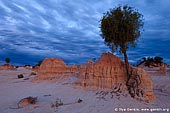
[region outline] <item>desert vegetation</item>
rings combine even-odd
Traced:
[[[10,63],[11,59],[9,58],[5,58],[5,61],[8,65]]]
[[[140,60],[138,61],[137,66],[142,65],[140,64],[144,64],[144,65],[149,67],[153,66],[156,67],[161,66],[164,62],[163,63],[163,58],[159,56],[154,56],[156,57],[144,57]]]
[[[24,78],[24,75],[23,74],[19,74],[18,76],[17,74],[18,79],[23,78]]]
[[[141,34],[141,28],[142,28],[144,23],[143,22],[142,14],[141,14],[136,10],[135,10],[131,7],[126,5],[122,7],[120,6],[119,6],[110,10],[111,11],[106,12],[102,18],[100,27],[101,29],[102,34],[101,35],[103,38],[106,45],[114,52],[116,51],[120,53],[123,53],[126,65],[127,75],[129,78],[130,76],[128,68],[129,65],[127,51],[129,47],[129,46],[136,47],[136,41],[139,37]]]
[[[133,76],[129,69],[129,63],[128,58],[127,51],[129,47],[136,47],[137,43],[136,42],[140,36],[141,35],[141,31],[144,23],[143,22],[143,15],[133,8],[127,5],[123,6],[124,7],[119,6],[115,8],[111,9],[105,13],[101,20],[101,24],[100,26],[102,35],[101,33],[101,35],[104,40],[104,43],[110,48],[112,52],[118,52],[124,55],[124,58],[126,66],[126,71],[128,79],[127,82],[127,86],[132,97],[134,97],[134,95],[131,90],[131,89],[136,90],[140,82],[140,80],[138,81],[139,75]],[[128,82],[132,80],[132,75],[134,80],[133,82]],[[134,88],[134,84],[136,84],[135,86]]]
[[[83,102],[83,100],[79,98],[77,101],[70,103],[65,103],[60,99],[62,98],[57,98],[55,102],[53,103],[51,103],[51,107],[54,108],[54,111],[57,112],[59,106],[69,105]]]

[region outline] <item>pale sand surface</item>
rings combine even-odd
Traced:
[[[141,113],[149,113],[156,108],[159,108],[157,112],[153,113],[166,113],[170,108],[170,76],[151,76],[154,82],[154,91],[157,99],[153,102],[149,103],[142,102],[131,98],[129,95],[125,96],[118,96],[114,95],[113,99],[108,93],[105,100],[96,98],[100,96],[95,93],[103,90],[108,92],[108,89],[100,89],[89,87],[85,88],[72,84],[76,78],[69,78],[55,82],[51,81],[31,82],[35,75],[30,76],[31,71],[23,68],[19,68],[19,69],[11,71],[0,71],[0,113],[122,113],[121,107],[125,109],[125,110],[129,110],[129,108],[135,108],[135,110],[139,109]],[[38,102],[33,105],[26,105],[22,108],[18,109],[12,109],[9,107],[17,107],[17,102],[24,98],[29,96],[38,97]],[[59,106],[57,109],[51,107],[51,104],[55,102],[57,98],[60,98],[63,103],[68,105]],[[24,74],[24,78],[20,79],[16,78],[18,74]],[[139,113],[137,111],[124,111],[124,113]],[[84,101],[80,103],[75,103],[79,98]],[[141,111],[142,109],[147,109],[150,111]],[[119,112],[116,112],[116,108],[118,108]],[[166,109],[164,112],[160,109]],[[28,80],[24,80],[25,78],[29,78]]]

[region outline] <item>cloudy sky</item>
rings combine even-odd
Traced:
[[[144,15],[145,23],[144,27],[144,31],[138,42],[138,46],[134,49],[130,49],[128,52],[130,61],[135,62],[144,56],[154,56],[158,55],[163,57],[167,63],[170,63],[170,55],[169,57],[170,49],[170,9],[169,11],[170,4],[170,0],[0,0],[0,63],[2,63],[6,57],[10,57],[13,64],[34,64],[40,60],[46,57],[61,57],[68,63],[84,63],[87,59],[97,58],[104,52],[110,51],[106,45],[105,46],[102,39],[100,36],[99,22],[103,14],[111,8],[113,8],[119,4],[122,5],[127,4],[130,6],[135,7],[138,11]]]

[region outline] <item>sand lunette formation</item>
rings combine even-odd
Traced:
[[[122,88],[124,84],[125,85],[127,80],[125,68],[124,66],[125,66],[121,59],[109,53],[104,53],[98,61],[94,63],[92,62],[86,62],[86,63],[81,65],[79,71],[80,72],[78,77],[81,81],[81,85],[86,86],[96,86],[102,88],[113,88],[115,85],[122,84]]]
[[[34,79],[39,80],[48,80],[58,78],[56,77],[60,75],[65,76],[67,76],[76,75],[74,74],[78,71],[78,67],[76,65],[70,66],[70,67],[66,65],[66,64],[62,59],[58,58],[46,58],[42,63],[39,68],[38,71],[38,76]]]
[[[130,66],[131,70],[130,68],[131,72],[131,77],[129,81],[127,82],[127,86],[129,89],[128,85],[130,85],[131,86],[129,90],[129,93],[133,93],[131,95],[138,98],[139,99],[143,100],[147,102],[149,102],[155,100],[155,98],[153,90],[154,86],[153,82],[151,78],[145,70],[143,69]]]
[[[0,70],[16,70],[16,67],[12,65],[8,64],[3,64],[5,65],[0,66]]]
[[[93,86],[101,88],[108,88],[116,90],[118,92],[124,92],[129,91],[130,94],[134,97],[149,102],[149,101],[153,101],[155,98],[153,91],[153,83],[151,78],[143,69],[132,67],[134,66],[129,66],[129,69],[131,73],[131,77],[128,82],[126,72],[125,63],[119,58],[115,56],[110,53],[103,53],[101,57],[97,62],[87,61],[86,63],[79,66],[75,65],[71,66],[67,66],[65,62],[62,60],[58,58],[46,58],[40,66],[37,77],[36,76],[35,80],[49,80],[54,79],[60,76],[75,76],[79,79],[76,83],[81,85],[82,86],[86,87],[87,86]]]

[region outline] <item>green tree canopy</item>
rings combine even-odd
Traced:
[[[7,58],[5,59],[6,63],[10,63],[11,59],[10,61],[10,58]]]
[[[126,65],[127,73],[128,75],[128,65],[129,65],[128,61],[128,57],[126,51],[127,51],[129,46],[136,47],[136,41],[139,37],[141,34],[141,29],[143,26],[143,15],[141,15],[138,11],[127,5],[123,6],[124,7],[119,6],[115,8],[111,9],[105,13],[104,12],[104,16],[102,17],[100,26],[102,34],[100,35],[103,37],[105,44],[111,48],[112,52],[114,52],[116,51],[124,54],[125,61]]]
[[[156,56],[154,59],[155,63],[159,64],[158,63],[160,64],[164,62],[162,62],[163,58],[162,57]]]

